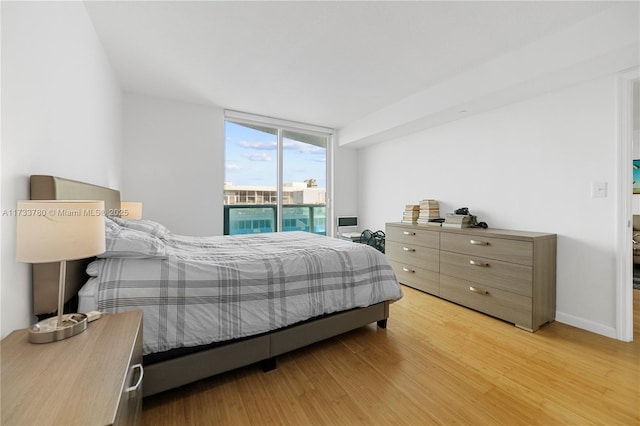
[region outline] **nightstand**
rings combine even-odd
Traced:
[[[73,337],[52,343],[40,344],[29,343],[26,329],[14,331],[1,341],[1,425],[99,425],[140,424],[142,403],[142,310],[111,315],[107,314],[89,324],[87,330]]]

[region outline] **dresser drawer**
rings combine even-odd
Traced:
[[[446,251],[466,254],[516,263],[529,266],[533,265],[533,243],[528,241],[523,241],[510,239],[498,238],[480,235],[455,233],[441,233],[440,249]]]
[[[125,386],[123,387],[114,426],[125,425],[141,424],[142,414],[142,399],[143,394],[142,381],[144,373],[142,365],[143,357],[143,335],[142,322],[139,322],[138,331],[131,356],[127,373],[125,379]]]
[[[440,273],[480,284],[492,286],[492,287],[530,297],[532,296],[532,277],[533,271],[532,267],[519,264],[503,262],[498,260],[475,256],[453,253],[444,251],[440,253]]]
[[[440,296],[444,298],[471,308],[516,324],[518,326],[529,330],[533,329],[531,311],[532,299],[528,297],[505,291],[488,286],[480,285],[468,281],[448,276],[440,275]]]
[[[393,241],[402,243],[418,245],[426,247],[438,249],[439,247],[439,232],[430,231],[423,229],[419,229],[416,227],[388,226],[386,228],[386,242]]]
[[[439,250],[417,245],[397,242],[393,241],[387,241],[385,249],[386,254],[389,259],[399,262],[418,266],[425,269],[437,272],[439,269]]]
[[[399,282],[422,291],[439,296],[439,273],[400,262],[389,260],[389,263],[393,269]]]

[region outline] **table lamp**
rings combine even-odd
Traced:
[[[125,219],[136,220],[142,219],[142,202],[137,202],[121,201],[121,218]]]
[[[104,201],[64,200],[37,200],[32,201],[17,201],[17,236],[16,257],[17,261],[28,263],[41,263],[60,262],[60,270],[58,290],[58,305],[57,316],[39,322],[29,328],[29,341],[33,343],[48,343],[71,337],[85,330],[87,326],[87,315],[78,313],[68,314],[63,313],[66,271],[66,262],[94,256],[105,251]]]

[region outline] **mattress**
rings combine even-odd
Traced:
[[[88,281],[82,286],[78,293],[78,312],[82,313],[86,313],[97,310],[97,305],[96,294],[98,283],[98,279],[95,277],[90,277]]]
[[[175,348],[205,345],[263,333],[323,315],[402,298],[402,291],[384,255],[371,247],[342,240],[303,232],[287,232],[235,236],[191,237],[168,234],[162,236],[161,245],[154,246],[153,253],[141,258],[111,253],[91,263],[87,271],[93,277],[81,292],[80,310],[98,310],[111,313],[142,309],[144,313],[143,345],[145,354],[167,351]]]

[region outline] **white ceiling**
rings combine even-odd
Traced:
[[[198,103],[335,128],[339,128],[484,63],[559,31],[611,6],[613,2],[484,1],[456,2],[433,1],[315,2],[298,1],[278,2],[162,1],[92,2],[84,3],[124,90],[166,98]]]

